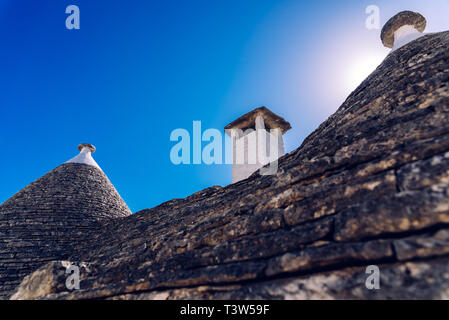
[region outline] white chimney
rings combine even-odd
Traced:
[[[275,114],[265,107],[260,107],[242,116],[225,127],[226,134],[230,136],[232,140],[232,151],[233,155],[232,168],[232,183],[248,178],[254,172],[271,162],[275,161],[281,156],[285,154],[284,145],[282,135],[291,128],[290,124],[282,118]]]

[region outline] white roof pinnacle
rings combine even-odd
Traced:
[[[94,146],[90,144],[81,144],[77,147],[80,151],[80,153],[75,157],[66,162],[67,163],[79,163],[89,165],[98,168],[100,171],[101,169],[94,159],[93,160],[92,153],[96,150]]]

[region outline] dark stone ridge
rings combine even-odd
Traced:
[[[105,220],[97,229],[76,227],[85,240],[68,243],[70,254],[41,266],[37,271],[28,275],[16,289],[13,299],[178,299],[182,298],[211,299],[275,298],[378,299],[404,298],[423,299],[449,299],[449,31],[424,36],[393,52],[347,99],[343,105],[303,142],[300,148],[280,158],[278,174],[271,176],[261,176],[256,173],[247,179],[223,188],[211,187],[184,199],[176,199],[130,216]],[[65,288],[65,270],[61,258],[81,266],[81,290],[69,291]],[[368,290],[365,286],[366,266],[376,264],[381,270],[380,290]],[[2,252],[2,260],[10,253],[5,247]]]
[[[424,32],[426,25],[426,19],[420,14],[415,12],[409,11],[402,11],[391,18],[384,26],[381,31],[381,40],[385,47],[392,48],[394,47],[394,34],[397,30],[403,26],[407,25],[411,25],[415,27],[419,32]]]
[[[100,228],[103,222],[113,218],[125,217],[132,213],[102,171],[92,166],[74,163],[67,163],[58,167],[20,191],[0,206],[0,296],[8,295],[21,281],[23,277],[49,261],[66,258],[74,252],[76,247],[87,243],[90,230],[94,232]]]

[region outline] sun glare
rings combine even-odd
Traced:
[[[354,90],[375,70],[382,62],[385,56],[380,54],[377,55],[372,54],[368,55],[362,56],[347,62],[347,70],[345,76],[345,88],[350,92]]]

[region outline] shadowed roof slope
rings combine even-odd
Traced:
[[[131,214],[129,209],[105,174],[100,170],[95,167],[89,165],[78,163],[66,163],[59,166],[17,193],[1,205],[0,212],[5,212],[9,213],[14,212],[20,213],[33,211],[35,214],[42,215],[48,214],[71,217],[78,219],[99,221],[100,220],[127,216]]]

